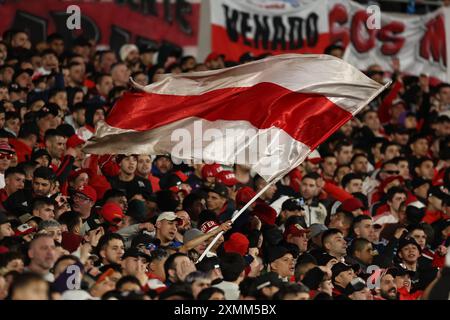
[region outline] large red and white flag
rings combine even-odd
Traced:
[[[216,162],[224,164],[238,163],[248,165],[268,182],[286,173],[301,163],[309,153],[372,100],[386,87],[370,79],[343,60],[327,55],[308,55],[288,54],[275,56],[235,67],[217,70],[164,76],[157,82],[142,88],[142,92],[127,92],[115,105],[105,121],[98,124],[95,135],[85,146],[85,152],[97,154],[171,154],[174,159],[198,162]]]

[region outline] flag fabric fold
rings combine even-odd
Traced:
[[[157,82],[142,88],[142,92],[128,92],[116,103],[105,121],[97,124],[96,133],[85,145],[85,152],[95,154],[171,154],[175,161],[214,162],[230,165],[236,163],[247,165],[269,182],[302,163],[309,153],[356,114],[387,87],[375,82],[341,59],[326,55],[310,55],[288,54],[275,56],[230,68],[203,72],[187,73],[175,75],[165,75]]]

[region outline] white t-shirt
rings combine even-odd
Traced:
[[[5,182],[4,173],[0,173],[0,189],[3,189],[5,186]]]

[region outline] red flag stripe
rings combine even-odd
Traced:
[[[312,148],[324,141],[328,136],[352,117],[351,113],[338,106],[322,95],[317,94],[293,92],[287,89],[272,83],[261,83],[249,88],[225,88],[207,92],[203,94],[190,96],[166,95],[150,93],[127,93],[117,102],[106,121],[111,127],[139,131],[151,130],[177,121],[189,117],[198,117],[209,121],[222,120],[242,120],[250,122],[255,128],[260,129],[275,127],[282,129],[292,137]]]

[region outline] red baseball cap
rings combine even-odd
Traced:
[[[345,200],[342,202],[341,207],[342,210],[348,212],[352,212],[355,210],[360,209],[364,209],[364,205],[361,201],[360,199],[354,197]]]
[[[277,213],[274,209],[265,203],[258,203],[253,210],[254,215],[258,217],[261,221],[263,224],[274,225],[276,221]]]
[[[287,239],[288,235],[299,236],[309,233],[309,229],[305,229],[298,224],[292,224],[285,230],[284,235],[284,239]]]
[[[122,208],[117,204],[112,202],[107,202],[109,203],[104,204],[100,211],[100,215],[104,218],[103,219],[109,223],[113,224],[117,224],[117,222],[123,219],[124,215]]]
[[[98,201],[97,200],[97,194],[95,190],[95,189],[88,185],[84,185],[86,186],[82,186],[75,191],[78,193],[80,193],[92,200],[94,202]]]
[[[250,187],[246,186],[238,190],[236,194],[236,204],[238,205],[242,205],[248,203],[255,195],[256,197],[256,192]]]
[[[249,241],[247,237],[243,234],[238,232],[234,232],[230,237],[224,244],[224,251],[227,252],[232,252],[240,254],[241,256],[245,256],[247,253],[249,245]]]
[[[210,61],[219,59],[220,58],[224,59],[225,55],[217,53],[218,52],[211,52],[207,57],[206,56],[205,63]]]
[[[85,140],[81,139],[78,135],[74,134],[68,139],[66,144],[67,148],[74,148],[85,143]]]
[[[213,163],[215,164],[205,164],[202,168],[201,172],[203,180],[204,179],[206,179],[208,177],[216,177],[216,176],[219,172],[223,171],[223,167],[219,164]]]
[[[237,180],[235,175],[234,172],[228,170],[224,170],[218,173],[217,172],[216,178],[217,182],[222,183],[229,187],[235,186],[239,181]]]

